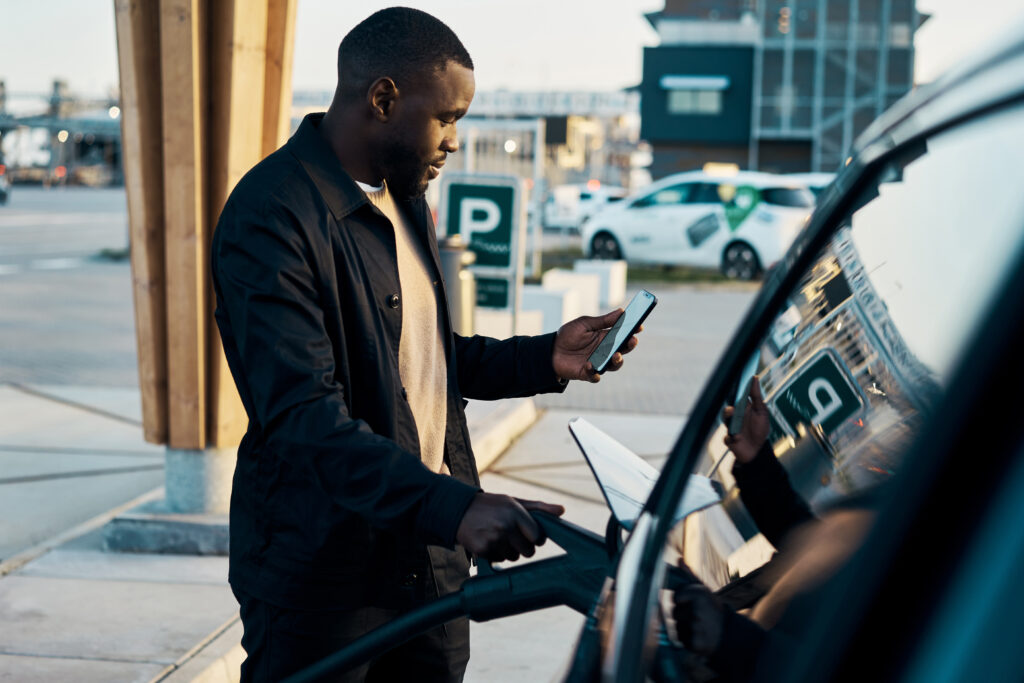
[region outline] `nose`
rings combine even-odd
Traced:
[[[442,141],[441,150],[447,153],[454,153],[459,150],[460,146],[457,134],[453,131],[451,135],[445,137]]]

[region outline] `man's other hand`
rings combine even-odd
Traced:
[[[743,417],[743,422],[741,430],[738,434],[731,435],[727,432],[723,440],[725,444],[733,453],[740,463],[748,463],[753,460],[769,435],[770,429],[769,415],[768,410],[764,402],[758,378],[754,376],[749,396],[750,403]],[[732,417],[734,410],[733,406],[726,406],[723,411],[723,417],[727,424]]]
[[[464,515],[456,534],[456,540],[474,555],[494,562],[519,559],[520,555],[530,557],[534,555],[536,546],[543,544],[546,538],[543,530],[530,515],[528,510],[538,510],[559,516],[564,513],[564,507],[538,501],[520,500],[504,495],[479,492],[475,497]]]
[[[623,313],[622,308],[598,317],[582,316],[563,325],[557,332],[552,359],[554,369],[558,377],[564,380],[582,380],[595,383],[601,378],[589,361],[590,356],[600,343],[607,331]],[[634,334],[629,339],[620,352],[614,354],[606,370],[617,371],[622,367],[624,360],[622,355],[633,350],[639,342]],[[644,328],[640,326],[637,331],[638,334]]]

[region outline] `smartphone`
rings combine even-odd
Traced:
[[[731,436],[741,433],[745,413],[749,403],[749,398],[753,383],[753,379],[757,371],[760,359],[760,352],[758,351],[751,356],[741,373],[738,383],[738,388],[734,404],[734,410],[728,431]]]
[[[620,351],[644,321],[657,302],[656,296],[646,290],[640,290],[629,303],[623,313],[609,330],[588,360],[599,375],[604,372],[616,352]]]

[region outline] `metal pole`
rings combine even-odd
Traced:
[[[445,238],[439,245],[439,252],[453,332],[462,336],[471,336],[474,331],[474,323],[476,292],[475,275],[466,267],[475,261],[475,254],[467,249],[461,235],[456,234]]]

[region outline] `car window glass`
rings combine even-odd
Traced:
[[[765,188],[761,190],[762,198],[766,203],[786,207],[796,207],[805,208],[814,206],[815,200],[815,194],[806,188]]]
[[[633,206],[638,207],[670,205],[686,203],[694,186],[691,182],[668,187],[654,192],[634,202]]]
[[[1015,171],[1024,155],[1024,108],[1014,108],[936,135],[904,150],[885,164],[861,194],[782,308],[758,348],[757,373],[764,397],[770,430],[756,461],[772,468],[734,467],[736,458],[723,442],[728,426],[720,423],[709,436],[695,471],[721,482],[726,492],[721,504],[693,514],[673,529],[666,541],[666,557],[671,565],[680,561],[727,601],[740,595],[754,616],[773,595],[774,568],[798,558],[799,539],[808,538],[843,511],[862,511],[873,524],[879,501],[895,494],[893,475],[900,471],[902,457],[935,403],[942,399],[950,376],[1019,252],[1024,234],[1024,208]],[[865,531],[861,529],[835,542],[840,561],[852,552]],[[784,467],[791,489],[772,478],[775,464]]]
[[[714,183],[700,183],[695,185],[694,189],[689,198],[689,203],[712,203],[717,204],[722,202],[721,198],[719,194],[719,185]],[[735,191],[735,186],[731,186],[734,193]]]

